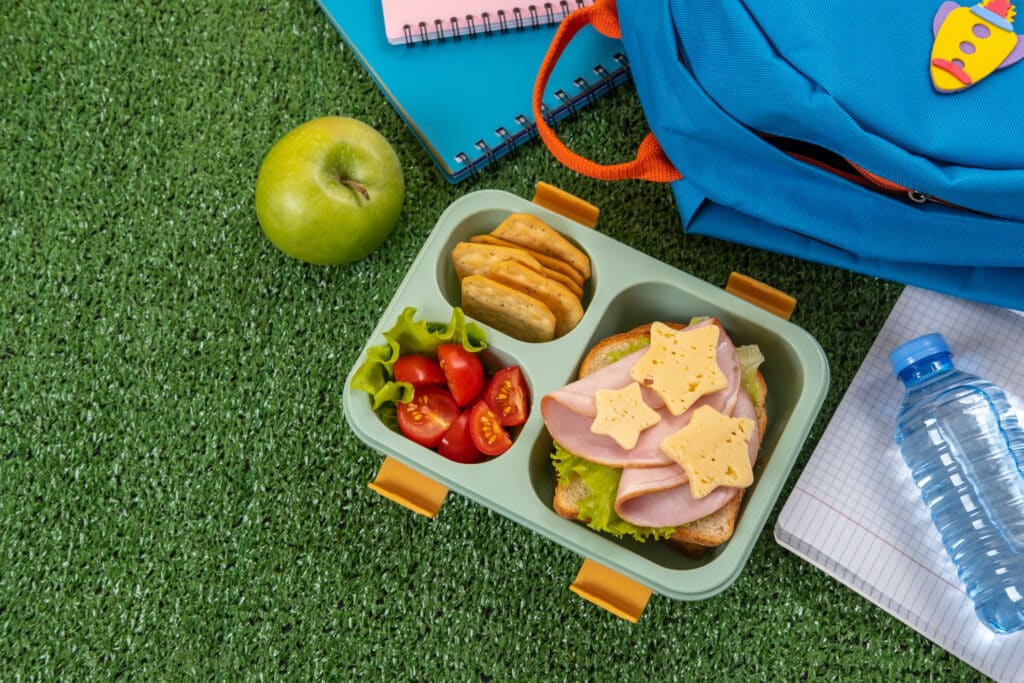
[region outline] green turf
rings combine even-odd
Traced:
[[[432,522],[386,501],[367,489],[381,457],[358,440],[344,422],[341,398],[343,380],[419,247],[446,205],[474,189],[499,188],[529,197],[538,179],[556,184],[599,205],[603,232],[720,286],[734,268],[784,289],[800,300],[794,320],[818,337],[832,364],[833,384],[785,496],[900,290],[897,285],[681,233],[669,187],[636,182],[609,184],[582,179],[557,164],[539,143],[529,144],[478,178],[456,186],[446,184],[312,1],[6,2],[0,14],[0,451],[0,676],[5,680],[178,679],[581,680],[825,680],[976,679],[977,672],[775,544],[770,533],[781,499],[739,581],[718,597],[694,604],[654,597],[637,626],[610,616],[567,591],[581,558],[456,494]],[[392,140],[406,172],[407,200],[399,227],[381,250],[351,266],[319,269],[288,259],[262,237],[253,209],[253,187],[261,158],[278,137],[306,119],[329,114],[355,115]],[[639,141],[643,124],[632,89],[626,86],[561,127],[574,148],[610,161]]]

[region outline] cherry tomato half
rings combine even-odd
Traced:
[[[494,376],[485,396],[485,400],[503,426],[510,427],[521,425],[526,421],[528,414],[528,391],[519,366],[511,366],[499,370]]]
[[[470,410],[462,412],[447,430],[437,447],[439,454],[453,461],[463,463],[476,463],[483,457],[475,445],[470,434]]]
[[[446,380],[439,364],[432,357],[416,354],[409,354],[398,358],[393,366],[395,381],[402,382],[407,382],[415,386],[427,384],[435,384],[446,385]]]
[[[485,374],[483,380],[480,391],[477,394],[467,405],[475,405],[479,400],[484,400],[495,376],[490,374]]]
[[[481,362],[477,355],[468,351],[460,344],[442,344],[437,347],[436,351],[440,366],[446,378],[448,387],[460,407],[466,405],[476,397],[480,390],[483,383],[484,370]]]
[[[474,405],[470,413],[470,435],[474,443],[481,453],[490,456],[498,456],[510,448],[512,441],[496,415],[487,404],[486,401],[480,401]]]
[[[451,425],[459,415],[459,409],[450,393],[443,387],[432,385],[424,385],[415,388],[413,399],[407,403],[397,403],[397,422],[403,435],[421,445],[432,448],[437,446]]]

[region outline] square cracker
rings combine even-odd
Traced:
[[[590,261],[586,254],[579,249],[558,232],[535,216],[523,213],[512,213],[490,233],[495,236],[521,246],[558,258],[572,266],[586,281],[591,275]]]
[[[459,242],[452,250],[451,259],[457,275],[460,280],[469,275],[486,275],[491,265],[500,261],[511,260],[519,262],[526,267],[539,272],[543,271],[543,266],[523,249],[512,247],[465,242]]]
[[[581,274],[574,268],[563,260],[519,245],[491,234],[482,234],[469,237],[470,242],[495,245],[516,248],[522,248],[548,270],[556,272],[563,275],[581,289],[585,282]],[[553,279],[562,280],[557,277]]]
[[[522,341],[533,342],[549,341],[554,338],[556,317],[545,304],[514,288],[481,275],[469,275],[461,281],[461,307],[467,315],[479,321]]]
[[[560,284],[570,291],[578,298],[582,300],[583,296],[583,288],[572,279],[562,273],[549,269],[545,269],[542,274],[548,278]]]
[[[488,276],[492,280],[512,287],[543,303],[554,314],[556,321],[554,336],[559,338],[573,329],[583,317],[583,309],[580,299],[564,286],[542,275],[536,273],[514,261],[509,260],[499,262],[491,266]]]

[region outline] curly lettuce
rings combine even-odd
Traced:
[[[649,337],[638,337],[621,349],[610,351],[606,354],[607,358],[607,364],[612,364],[633,353],[643,348],[650,346],[651,342]],[[706,316],[692,317],[687,325],[689,326],[705,320],[710,319]]]
[[[745,345],[737,347],[737,351],[741,372],[740,380],[742,388],[746,390],[755,406],[761,406],[763,402],[762,387],[757,375],[760,365],[764,362],[765,358],[757,345]]]
[[[617,350],[609,351],[606,355],[608,365],[612,364],[641,349],[651,345],[649,338],[641,338],[632,342],[621,349]]]
[[[410,383],[394,381],[393,365],[400,356],[410,354],[434,355],[437,347],[442,344],[459,343],[468,351],[475,353],[487,348],[486,333],[479,325],[466,319],[462,310],[457,307],[453,309],[451,319],[448,324],[413,320],[417,309],[408,306],[400,315],[395,325],[384,333],[385,344],[368,348],[365,362],[354,371],[350,386],[355,389],[364,391],[371,395],[373,408],[386,422],[388,414],[394,414],[394,404],[411,401],[413,394],[413,387]]]
[[[621,518],[614,510],[614,503],[617,493],[622,470],[592,463],[571,453],[555,442],[555,451],[551,457],[561,485],[568,485],[573,475],[579,476],[590,492],[587,496],[577,502],[579,509],[579,518],[586,521],[588,526],[597,531],[607,532],[617,537],[630,536],[639,541],[668,539],[678,527],[653,528],[637,526]]]

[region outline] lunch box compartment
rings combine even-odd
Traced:
[[[452,306],[461,306],[461,286],[450,256],[452,251],[459,242],[468,241],[472,237],[489,233],[514,211],[495,209],[484,209],[466,216],[450,227],[439,251],[441,257],[436,262],[436,282],[446,301]],[[568,236],[563,234],[572,243],[590,258],[593,271],[590,279],[584,284],[582,302],[585,318],[590,303],[595,282],[599,281],[598,266],[589,253],[585,245]]]
[[[471,236],[489,232],[511,213],[530,213],[549,224],[590,256],[593,275],[584,290],[585,313],[579,324],[565,336],[539,344],[525,343],[482,324],[489,337],[482,361],[490,369],[519,364],[530,390],[530,418],[513,435],[513,446],[499,457],[471,465],[457,464],[387,428],[373,411],[368,394],[351,388],[351,372],[346,380],[343,398],[346,420],[360,439],[387,456],[378,479],[370,484],[375,490],[424,514],[433,514],[449,489],[489,507],[587,559],[572,589],[622,617],[636,620],[635,608],[621,607],[619,598],[594,596],[592,586],[580,586],[585,570],[595,562],[604,573],[598,583],[612,591],[623,585],[681,600],[706,599],[725,589],[738,577],[772,510],[824,399],[830,375],[822,349],[805,330],[757,305],[637,251],[547,206],[502,191],[484,190],[468,194],[446,208],[367,342],[366,348],[383,344],[383,332],[393,326],[405,307],[416,307],[415,320],[446,323],[462,297],[450,256],[453,246]],[[583,356],[598,340],[656,320],[686,323],[695,316],[717,317],[737,345],[758,344],[766,359],[761,368],[767,383],[768,426],[754,471],[755,483],[746,491],[734,535],[729,541],[699,558],[690,558],[666,542],[641,543],[593,531],[580,522],[560,518],[552,508],[555,472],[550,459],[554,446],[541,418],[540,401],[543,396],[575,380]],[[429,489],[434,493],[435,504],[421,502]],[[365,348],[352,370],[366,360]]]

